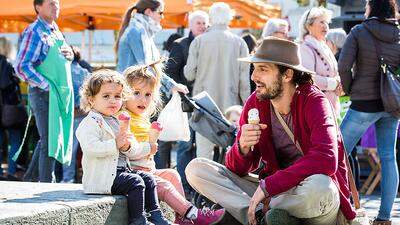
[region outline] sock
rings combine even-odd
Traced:
[[[196,220],[197,218],[198,213],[198,209],[194,206],[191,206],[188,210],[186,214],[185,213],[185,218],[189,219],[190,220]]]

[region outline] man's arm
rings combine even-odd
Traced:
[[[197,72],[198,59],[199,49],[199,38],[195,38],[192,42],[189,48],[188,60],[184,68],[184,74],[185,76],[188,81],[192,81],[195,80]]]
[[[258,168],[261,155],[257,146],[254,146],[254,150],[249,152],[245,155],[241,152],[239,141],[241,136],[242,130],[240,129],[236,138],[235,144],[232,147],[226,154],[225,159],[225,164],[228,169],[238,175],[243,176],[254,170]],[[247,120],[248,111],[255,106],[250,104],[255,100],[255,96],[251,96],[245,105],[239,121],[239,128],[248,123]]]
[[[304,106],[305,124],[299,124],[299,126],[307,126],[310,131],[310,145],[306,154],[289,167],[278,171],[272,175],[265,178],[265,188],[268,193],[273,196],[288,190],[297,185],[303,180],[308,177],[315,174],[323,174],[329,176],[333,175],[336,171],[338,166],[338,130],[332,108],[328,99],[321,94],[313,94],[315,95],[308,98],[310,98]]]
[[[175,81],[181,83],[185,83],[185,77],[181,77],[181,72],[180,74],[181,69],[185,66],[184,61],[183,51],[181,46],[176,42],[175,41],[172,45],[171,51],[166,66],[166,74],[167,74]]]
[[[31,29],[28,29],[23,35],[19,50],[14,67],[15,67],[16,75],[22,80],[28,82],[30,86],[34,87],[38,87],[42,89],[47,90],[49,85],[45,78],[37,71],[34,67],[39,64],[39,57],[42,50],[43,44],[40,38],[39,34]]]

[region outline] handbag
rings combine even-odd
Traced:
[[[368,32],[371,34],[374,44],[380,66],[380,71],[381,75],[380,82],[381,80],[380,87],[380,92],[385,112],[389,113],[396,118],[400,118],[400,76],[394,72],[394,68],[386,63],[381,52],[380,44],[372,34],[370,30],[369,31],[367,27]]]
[[[24,128],[26,125],[28,120],[28,116],[27,111],[25,106],[20,103],[21,102],[20,97],[20,90],[18,86],[17,88],[17,92],[18,100],[19,104],[8,104],[4,103],[3,98],[1,91],[0,90],[1,110],[1,127],[6,129],[11,128]]]
[[[348,221],[344,216],[341,211],[342,210],[339,210],[337,220],[337,225],[369,225],[369,219],[366,213],[365,209],[361,208],[359,197],[359,194],[356,187],[353,175],[351,169],[348,157],[345,157],[346,161],[346,165],[348,169],[348,177],[350,189],[356,211],[356,218],[351,221]],[[300,145],[298,141],[295,141],[293,132],[290,129],[280,114],[274,106],[273,108],[278,120],[284,129],[287,134],[300,152],[303,153],[303,152]],[[333,111],[333,107],[331,105],[332,109]],[[337,121],[336,118],[335,121]]]

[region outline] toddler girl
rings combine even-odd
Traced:
[[[157,182],[157,190],[159,199],[166,202],[177,214],[175,223],[182,224],[208,225],[218,223],[222,218],[225,212],[223,209],[213,211],[208,209],[199,210],[184,198],[184,191],[178,172],[172,169],[161,169],[159,170],[155,168],[154,155],[157,151],[157,140],[159,135],[159,131],[156,126],[152,126],[149,121],[150,116],[156,112],[157,106],[160,101],[160,94],[159,89],[162,72],[160,62],[145,66],[136,66],[128,68],[123,72],[129,86],[131,87],[133,94],[126,102],[126,108],[129,112],[131,117],[130,128],[136,139],[141,145],[141,151],[137,151],[129,157],[131,167],[140,170],[149,172],[154,175]]]
[[[129,90],[121,74],[115,71],[109,70],[101,70],[94,73],[84,84],[81,91],[81,108],[89,114],[82,121],[77,129],[76,134],[81,146],[83,154],[82,161],[83,174],[82,181],[84,192],[88,194],[102,194],[127,195],[129,221],[130,225],[171,225],[163,216],[160,210],[156,189],[156,183],[153,176],[147,173],[140,171],[131,170],[128,165],[128,156],[135,155],[135,149],[137,146],[132,135],[120,128],[120,123],[115,116],[121,108],[124,98],[128,96]],[[146,212],[150,215],[148,221],[146,217]]]

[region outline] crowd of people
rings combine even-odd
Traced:
[[[355,147],[368,128],[375,128],[378,152],[382,166],[381,203],[378,215],[373,221],[373,225],[388,225],[399,184],[399,174],[396,162],[396,149],[398,118],[385,111],[380,92],[380,55],[390,66],[397,67],[400,62],[400,39],[397,3],[393,0],[370,0],[366,2],[365,20],[350,31],[349,35],[342,29],[330,29],[331,11],[320,6],[305,11],[298,24],[300,33],[296,42],[289,35],[289,23],[283,19],[268,19],[258,41],[250,32],[239,36],[231,31],[229,25],[233,17],[230,5],[221,2],[213,3],[208,13],[201,11],[190,12],[188,19],[189,35],[172,35],[163,48],[170,54],[164,58],[152,39],[162,29],[160,22],[163,17],[165,3],[160,0],[140,0],[127,10],[123,18],[115,46],[117,58],[116,70],[102,69],[95,71],[82,59],[78,48],[68,45],[56,23],[60,10],[59,0],[34,0],[34,9],[39,17],[22,32],[15,64],[10,63],[11,44],[7,38],[0,38],[0,105],[20,105],[22,100],[19,80],[29,83],[28,101],[34,117],[39,139],[23,179],[27,181],[77,183],[77,167],[81,163],[83,191],[88,194],[126,195],[128,204],[128,221],[130,225],[207,224],[319,224],[324,225],[349,224],[358,217],[352,203],[349,170],[354,170],[357,179]],[[194,96],[206,91],[229,121],[237,127],[236,139],[228,149],[224,149],[225,159],[218,161],[214,155],[219,149],[214,143],[191,128],[189,141],[166,142],[158,140],[162,128],[156,121],[159,113],[176,91],[188,96]],[[7,174],[0,168],[3,180],[18,180],[17,163],[12,159],[22,142],[24,127],[16,126],[6,127],[2,125],[0,129],[0,139],[9,141]],[[212,209],[199,208],[191,201],[195,191],[219,206]],[[175,222],[168,221],[161,211],[159,201],[167,203],[175,213]],[[351,105],[344,117],[339,98],[350,95]],[[168,161],[173,148],[177,153],[177,169],[171,169]],[[349,154],[352,167],[347,163]],[[83,155],[78,158],[79,148]]]

